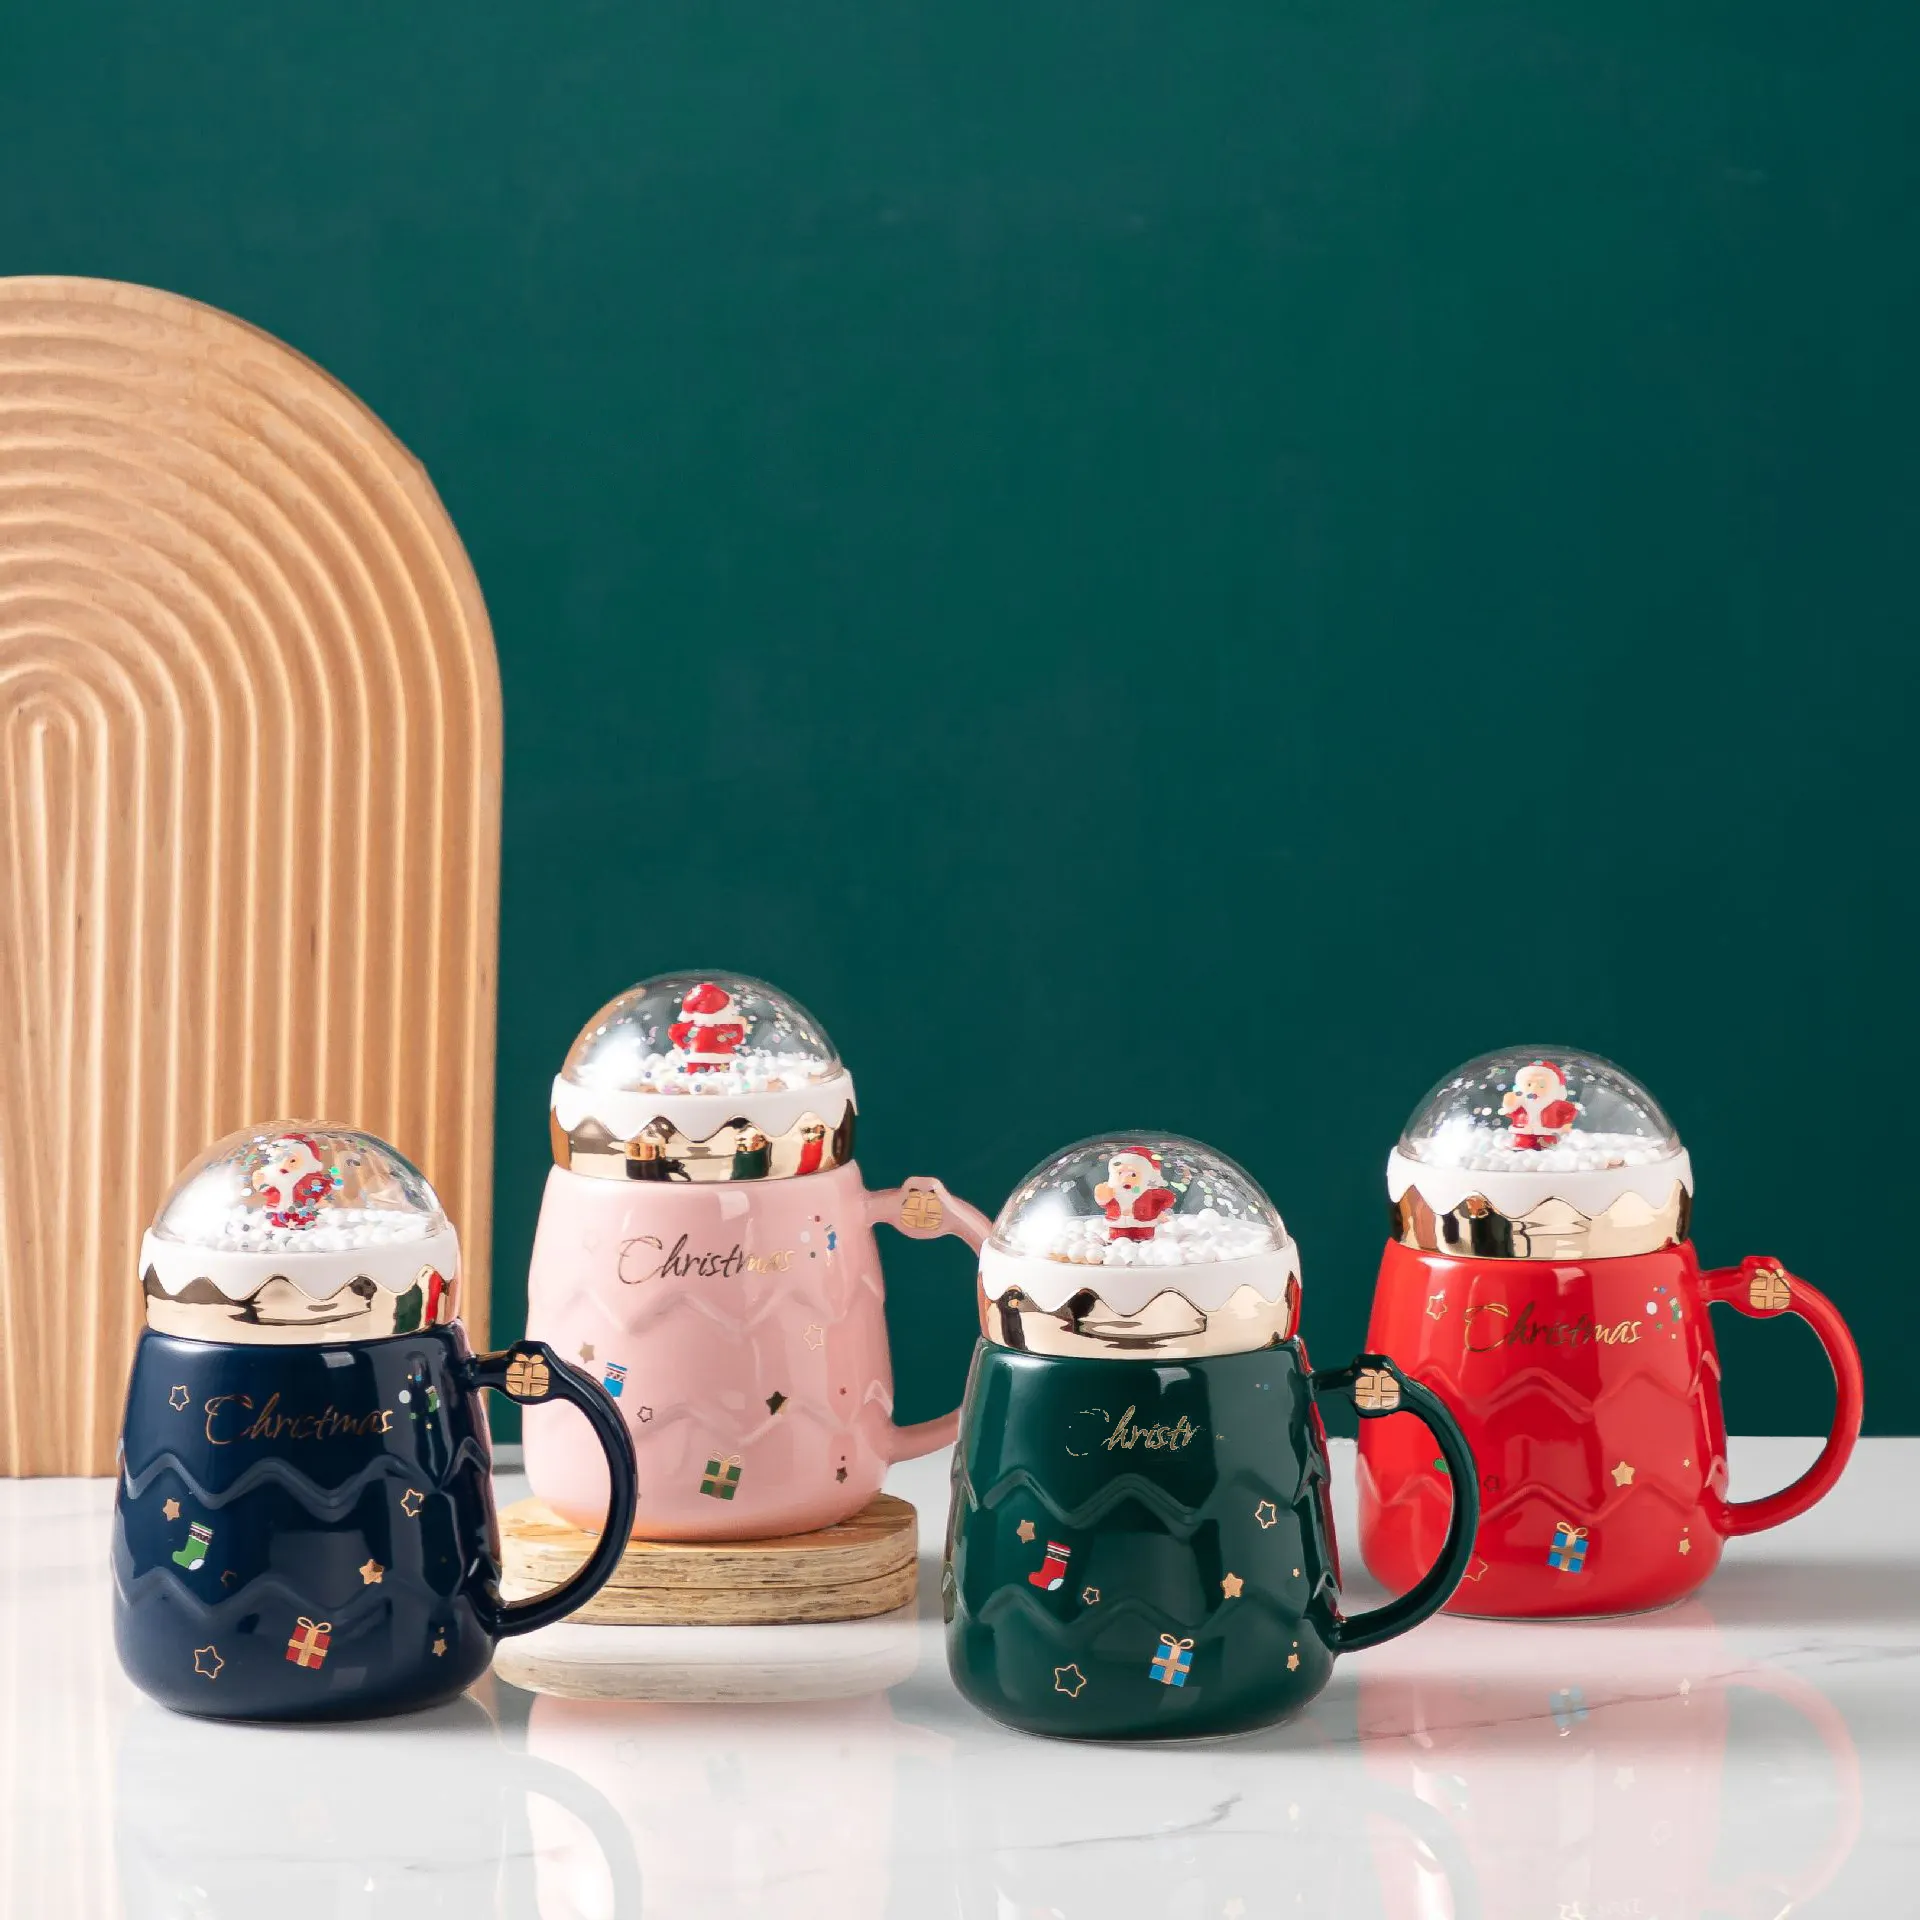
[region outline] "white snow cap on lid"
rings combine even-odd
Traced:
[[[851,1079],[822,1027],[803,1006],[774,986],[743,975],[712,971],[680,971],[645,979],[603,1006],[579,1033],[553,1085],[552,1111],[569,1131],[591,1116],[619,1134],[635,1134],[652,1119],[665,1116],[692,1138],[704,1138],[729,1118],[746,1117],[771,1135],[783,1135],[809,1111],[834,1125],[853,1098]]]
[[[981,1281],[989,1298],[999,1299],[1016,1287],[1046,1310],[1057,1311],[1076,1293],[1089,1288],[1117,1310],[1136,1313],[1159,1292],[1174,1289],[1203,1310],[1220,1306],[1243,1285],[1274,1301],[1299,1271],[1297,1252],[1277,1209],[1251,1176],[1228,1157],[1200,1143],[1172,1135],[1130,1133],[1093,1136],[1050,1157],[1032,1172],[1002,1207],[981,1259]]]
[[[141,1273],[152,1269],[166,1293],[177,1294],[195,1279],[207,1279],[231,1299],[248,1298],[268,1277],[281,1276],[316,1298],[327,1298],[356,1278],[367,1277],[396,1292],[414,1285],[423,1266],[454,1279],[459,1263],[457,1236],[426,1177],[390,1145],[368,1133],[327,1122],[288,1119],[245,1128],[216,1142],[179,1176],[142,1242]]]
[[[1674,1128],[1650,1093],[1615,1064],[1595,1054],[1560,1046],[1507,1047],[1472,1059],[1439,1082],[1417,1107],[1389,1161],[1389,1196],[1396,1202],[1411,1187],[1437,1212],[1447,1212],[1477,1194],[1511,1218],[1519,1218],[1544,1200],[1562,1200],[1592,1217],[1630,1191],[1656,1207],[1670,1198],[1675,1183],[1692,1192],[1691,1165]]]

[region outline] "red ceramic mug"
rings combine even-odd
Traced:
[[[1590,1054],[1513,1048],[1470,1062],[1434,1089],[1388,1162],[1394,1233],[1384,1254],[1367,1341],[1444,1400],[1464,1430],[1481,1474],[1482,1519],[1467,1574],[1448,1610],[1513,1618],[1633,1612],[1677,1601],[1709,1577],[1728,1537],[1776,1526],[1809,1508],[1836,1484],[1860,1431],[1864,1387],[1857,1348],[1833,1303],[1770,1257],[1750,1257],[1733,1267],[1703,1270],[1687,1233],[1693,1184],[1689,1160],[1654,1100],[1617,1067]],[[1718,1358],[1707,1309],[1717,1300],[1755,1317],[1802,1316],[1821,1340],[1837,1380],[1835,1419],[1820,1457],[1792,1486],[1760,1500],[1730,1501]],[[1436,1560],[1452,1503],[1438,1451],[1412,1423],[1370,1422],[1360,1436],[1360,1544],[1369,1569],[1396,1589],[1410,1586]]]

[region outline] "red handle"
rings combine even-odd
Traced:
[[[867,1211],[870,1223],[890,1225],[908,1238],[926,1240],[949,1234],[961,1238],[977,1253],[991,1231],[992,1221],[930,1177],[915,1177],[897,1189],[868,1192]],[[890,1461],[899,1462],[920,1457],[956,1440],[959,1414],[958,1408],[939,1418],[904,1427],[892,1427]]]
[[[1725,1531],[1736,1536],[1773,1528],[1803,1513],[1831,1490],[1845,1468],[1861,1430],[1864,1400],[1863,1372],[1857,1347],[1839,1312],[1825,1296],[1770,1257],[1749,1256],[1738,1267],[1710,1270],[1702,1275],[1709,1300],[1724,1301],[1750,1317],[1769,1319],[1790,1311],[1810,1324],[1827,1355],[1836,1383],[1836,1408],[1825,1446],[1810,1468],[1798,1479],[1775,1494],[1756,1500],[1724,1503]]]

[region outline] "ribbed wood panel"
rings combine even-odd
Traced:
[[[501,733],[497,666],[482,597],[456,533],[421,467],[353,395],[281,343],[223,313],[154,289],[71,279],[0,279],[0,1474],[110,1473],[123,1383],[137,1326],[136,1241],[175,1171],[208,1140],[251,1120],[289,1113],[335,1118],[385,1135],[427,1171],[463,1233],[466,1320],[479,1340],[487,1320]]]

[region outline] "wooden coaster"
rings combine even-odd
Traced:
[[[849,1521],[814,1532],[777,1539],[706,1543],[630,1541],[612,1580],[571,1619],[601,1625],[721,1625],[786,1624],[862,1619],[907,1606],[917,1591],[917,1516],[910,1502],[882,1493]],[[500,1516],[504,1563],[502,1588],[508,1599],[524,1599],[558,1584],[585,1562],[596,1538],[558,1517],[545,1503],[530,1497],[508,1507]]]

